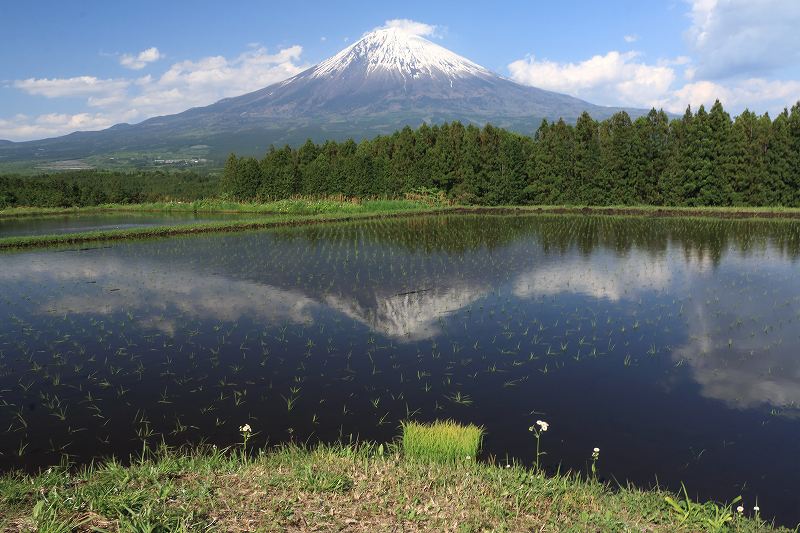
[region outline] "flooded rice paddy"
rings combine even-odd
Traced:
[[[242,214],[184,213],[115,212],[111,213],[49,215],[44,216],[0,218],[0,238],[39,235],[77,233],[91,231],[100,231],[155,226],[191,224],[198,223],[242,219]]]
[[[143,445],[205,443],[227,446],[239,442],[239,425],[250,423],[255,446],[287,441],[390,440],[398,434],[400,420],[454,419],[486,426],[485,455],[532,464],[536,445],[529,428],[538,418],[551,424],[542,441],[544,467],[587,471],[593,447],[600,447],[600,477],[676,489],[683,481],[691,494],[721,501],[740,495],[786,525],[800,522],[800,460],[800,223],[553,216],[442,216],[125,242],[93,249],[58,249],[0,254],[0,469],[36,469],[68,458],[78,463],[102,456],[139,454]]]

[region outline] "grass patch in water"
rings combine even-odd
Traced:
[[[433,461],[455,461],[474,460],[480,450],[484,432],[483,428],[470,424],[465,426],[450,420],[444,420],[427,424],[411,421],[402,423],[402,447],[405,455],[412,458]]]

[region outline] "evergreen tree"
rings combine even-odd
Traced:
[[[398,193],[406,192],[413,188],[415,183],[415,157],[416,153],[415,148],[415,135],[412,129],[407,126],[393,136],[393,144],[391,156],[390,188]]]
[[[693,119],[688,123],[686,132],[685,157],[687,163],[685,176],[682,186],[682,194],[687,204],[693,206],[704,205],[704,201],[714,200],[709,193],[712,180],[714,162],[712,161],[713,141],[707,113],[701,104]],[[705,190],[706,194],[700,194]]]
[[[788,161],[789,173],[789,181],[786,188],[791,192],[791,196],[786,199],[787,205],[795,206],[800,205],[800,102],[797,102],[791,109],[788,119],[789,140],[790,152]]]
[[[261,170],[258,162],[255,158],[249,157],[239,160],[237,178],[235,188],[235,198],[242,200],[251,200],[256,199],[261,182]]]
[[[599,128],[597,123],[587,112],[583,112],[576,122],[575,131],[574,170],[572,182],[564,182],[563,202],[570,204],[588,204],[595,203],[595,199],[603,197],[603,192],[597,179],[600,162]]]
[[[685,183],[690,170],[691,159],[690,140],[689,134],[694,118],[691,108],[687,107],[686,111],[681,119],[673,121],[670,125],[670,143],[667,153],[667,162],[664,171],[659,179],[658,190],[663,205],[681,206],[687,204],[687,197],[685,191]]]
[[[781,195],[782,183],[771,179],[768,170],[768,152],[771,134],[771,122],[768,116],[758,117],[747,109],[734,120],[730,140],[731,171],[728,177],[732,190],[734,205],[772,205],[778,203]]]
[[[544,204],[560,204],[567,203],[570,194],[565,190],[567,185],[574,182],[574,129],[563,120],[548,125],[545,121],[537,132],[537,145],[533,152],[533,173],[527,196],[533,203]]]
[[[625,111],[614,114],[609,120],[604,121],[600,129],[600,167],[597,179],[598,183],[598,197],[589,199],[589,203],[601,205],[620,204],[631,204],[635,202],[637,185],[632,178],[631,171],[633,167],[632,136],[632,124],[629,116]]]
[[[725,111],[718,99],[705,119],[705,127],[697,131],[708,132],[709,137],[700,140],[703,147],[702,155],[703,159],[696,161],[703,166],[699,176],[699,190],[696,205],[720,206],[731,205],[733,193],[732,189],[734,161],[731,138],[732,123],[729,114]],[[695,124],[701,124],[700,120]]]
[[[238,178],[238,158],[234,153],[230,153],[226,161],[221,182],[221,187],[222,191],[235,197],[237,196],[236,191],[236,182]]]
[[[797,191],[800,184],[800,177],[792,167],[793,151],[790,118],[788,110],[784,109],[771,124],[770,131],[770,144],[767,156],[768,180],[764,187],[763,195],[768,203],[772,205],[797,206],[798,202]]]
[[[480,199],[478,195],[479,189],[478,185],[479,181],[480,153],[480,130],[470,123],[464,130],[461,156],[459,160],[456,173],[458,183],[454,186],[452,196],[459,201],[466,203],[479,203]]]
[[[637,185],[634,195],[636,203],[655,205],[662,203],[659,187],[659,183],[666,170],[669,153],[670,133],[669,118],[665,112],[652,109],[646,116],[640,117],[633,124],[634,130],[632,148],[633,165],[631,169],[632,180]]]

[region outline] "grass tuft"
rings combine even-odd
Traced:
[[[441,461],[446,462],[453,461],[474,460],[480,450],[484,433],[483,428],[470,424],[465,426],[451,420],[447,420],[425,424],[412,421],[404,422],[402,426],[402,445],[405,456],[431,461]]]

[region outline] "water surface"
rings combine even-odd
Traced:
[[[556,216],[469,216],[416,218],[119,243],[107,248],[6,253],[0,255],[0,418],[0,468],[34,468],[57,463],[65,453],[75,462],[112,454],[125,457],[157,442],[233,444],[239,440],[238,427],[248,422],[257,433],[254,444],[358,438],[385,441],[396,437],[400,420],[450,418],[486,426],[485,455],[532,463],[535,443],[528,429],[538,418],[551,423],[542,443],[545,467],[586,471],[593,447],[601,448],[600,476],[677,489],[683,481],[692,495],[725,502],[741,494],[748,509],[757,501],[764,514],[794,526],[800,519],[796,481],[800,476],[800,276],[800,224],[793,222],[714,221]]]

